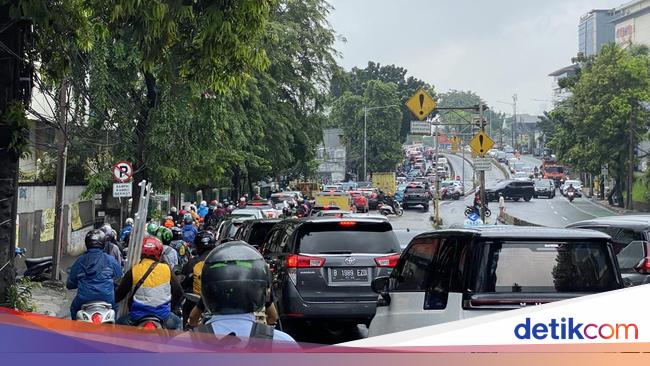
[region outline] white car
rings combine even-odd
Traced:
[[[530,180],[530,174],[526,172],[522,171],[517,171],[519,172],[514,173],[513,178],[515,180],[522,181],[526,181]]]
[[[239,216],[243,217],[248,216],[253,217],[256,219],[264,219],[269,218],[259,209],[243,208],[241,209],[237,209],[233,210],[231,214],[234,216]]]
[[[379,276],[372,281],[372,288],[379,296],[375,315],[370,324],[368,336],[372,337],[480,316],[498,312],[573,298],[591,293],[598,293],[622,288],[623,284],[614,256],[610,249],[611,239],[604,233],[588,230],[489,225],[487,226],[429,232],[415,236],[402,253],[396,266],[389,277]],[[585,259],[582,245],[587,245],[590,257]],[[573,269],[585,266],[591,270],[582,272]],[[563,265],[558,265],[558,258],[563,258]]]

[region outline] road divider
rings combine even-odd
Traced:
[[[494,158],[490,158],[494,166],[495,166],[501,171],[505,178],[505,179],[509,179],[510,177],[510,172],[500,163],[495,159]]]

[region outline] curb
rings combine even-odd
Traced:
[[[501,171],[504,176],[505,179],[510,179],[510,172],[500,163],[495,159],[494,158],[490,158],[493,165],[494,165]]]

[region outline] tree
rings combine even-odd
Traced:
[[[635,135],[644,135],[648,130],[646,114],[639,106],[639,102],[650,100],[650,61],[643,49],[634,48],[627,50],[615,45],[605,45],[595,57],[581,64],[579,77],[572,79],[568,86],[572,95],[548,115],[555,126],[550,145],[555,150],[560,160],[572,166],[575,170],[598,175],[602,167],[607,164],[610,172],[615,178],[615,186],[611,193],[621,197],[622,179],[626,176],[626,167],[630,160],[636,158],[628,154],[629,136],[632,118],[636,119]],[[622,206],[623,200],[619,198],[618,202]]]

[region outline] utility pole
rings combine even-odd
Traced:
[[[485,210],[487,206],[486,202],[485,187],[485,171],[480,169],[479,173],[480,195],[481,206],[480,213],[481,221],[485,224],[486,214]],[[479,112],[480,130],[484,132],[485,131],[484,122],[483,124],[484,105],[481,100],[479,103]]]
[[[513,98],[513,113],[512,134],[512,148],[515,149],[516,147],[516,142],[517,138],[516,134],[517,122],[517,94],[514,94],[512,98]]]
[[[435,183],[434,208],[434,225],[435,229],[440,229],[440,222],[441,224],[440,215],[440,207],[439,203],[440,199],[440,178],[439,174],[436,174]],[[437,164],[439,157],[439,125],[436,124],[435,127],[435,157],[436,155],[435,162],[437,168]]]
[[[367,118],[368,108],[364,106],[364,139],[363,152],[364,166],[363,173],[364,171],[363,182],[367,181]]]
[[[635,106],[632,107],[631,116],[629,134],[629,138],[628,155],[629,153],[628,172],[627,183],[626,198],[625,209],[632,209],[632,189],[634,182],[634,166],[635,158],[634,154],[635,142],[636,116],[636,110]]]
[[[62,82],[58,94],[58,113],[59,125],[56,131],[56,137],[58,146],[57,169],[55,201],[54,243],[53,248],[53,267],[51,277],[52,280],[59,280],[60,263],[63,249],[64,224],[63,215],[63,208],[67,159],[67,115],[68,111],[67,98],[67,90],[69,86],[69,82],[66,77]]]

